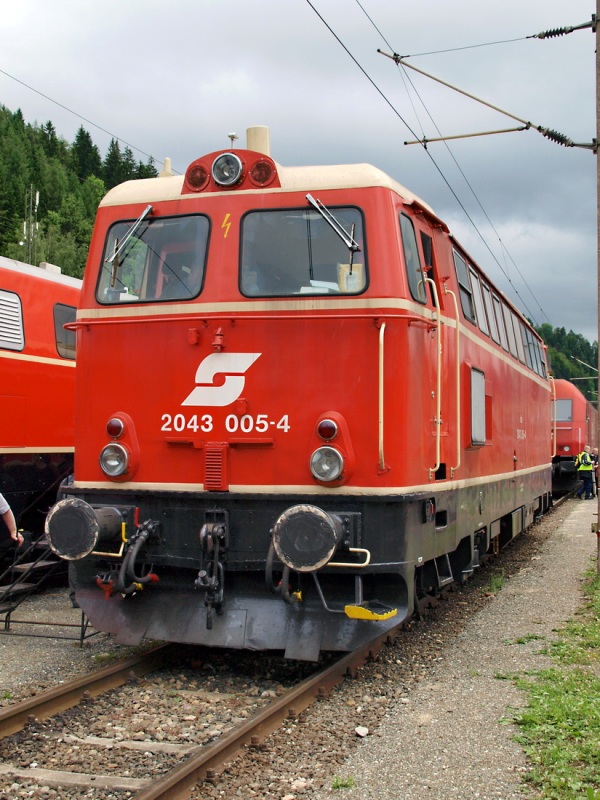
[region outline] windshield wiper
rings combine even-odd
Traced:
[[[357,242],[353,239],[354,225],[352,227],[352,232],[349,234],[335,217],[331,213],[325,205],[320,200],[313,198],[312,194],[307,194],[306,198],[316,209],[323,218],[331,227],[352,253],[359,252],[361,249]]]
[[[121,265],[120,256],[128,242],[138,229],[143,221],[152,211],[152,206],[148,205],[137,220],[133,223],[121,241],[115,240],[115,245],[112,255],[106,258],[104,263],[112,264],[112,268],[110,285],[112,289],[116,285],[117,275],[119,269]]]
[[[125,245],[138,229],[144,220],[153,210],[151,205],[148,205],[137,220],[133,223],[121,241],[117,249],[116,248],[112,255],[105,259],[105,263],[111,263],[116,259],[118,263],[118,258],[124,249]]]

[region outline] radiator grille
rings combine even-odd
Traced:
[[[19,296],[11,292],[0,290],[0,347],[12,350],[23,350],[24,346],[24,339],[23,324],[21,302]]]
[[[204,486],[207,491],[227,491],[229,487],[228,460],[229,447],[227,443],[207,443],[205,450],[205,471]]]

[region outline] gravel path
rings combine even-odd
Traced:
[[[551,659],[539,653],[545,642],[555,637],[554,631],[570,618],[582,602],[581,579],[596,553],[596,538],[590,530],[597,507],[595,503],[569,499],[565,508],[554,513],[565,517],[531,563],[506,583],[491,603],[478,612],[443,652],[437,666],[414,689],[406,699],[391,709],[376,732],[363,740],[336,775],[354,780],[355,788],[312,795],[319,800],[372,800],[414,800],[452,798],[489,800],[533,797],[519,779],[527,767],[526,758],[513,739],[516,727],[499,722],[525,703],[526,697],[500,676],[548,667]]]

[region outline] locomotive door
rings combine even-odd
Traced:
[[[419,326],[420,361],[420,378],[418,390],[421,398],[422,422],[420,449],[422,456],[422,467],[428,471],[429,479],[442,480],[446,478],[448,449],[450,406],[447,382],[449,351],[445,329],[441,322],[445,300],[434,248],[434,230],[422,214],[411,218],[402,212],[400,218],[402,241],[410,293],[412,298],[430,312],[425,316],[429,322]]]

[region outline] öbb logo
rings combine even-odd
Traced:
[[[255,361],[260,357],[261,353],[213,353],[205,358],[198,366],[195,377],[196,387],[183,402],[182,406],[227,406],[239,398],[243,390],[245,382],[244,374]],[[225,382],[217,387],[213,385],[214,379],[217,374],[225,375]]]

